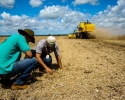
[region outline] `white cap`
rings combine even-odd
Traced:
[[[49,36],[47,39],[47,43],[51,44],[55,44],[56,40],[54,36]]]

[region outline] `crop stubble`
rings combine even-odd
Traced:
[[[57,41],[59,46],[61,58],[63,66],[62,70],[58,69],[60,70],[53,69],[54,72],[52,76],[46,73],[38,72],[38,70],[35,71],[31,74],[32,78],[35,76],[37,77],[32,80],[34,80],[27,89],[23,90],[11,90],[10,88],[6,89],[2,87],[0,87],[0,99],[15,99],[46,100],[112,100],[124,100],[125,98],[125,39],[122,40],[114,39],[113,40],[109,39],[69,39],[65,36],[56,36]],[[41,37],[36,36],[36,43],[34,44],[30,44],[31,48],[33,49],[40,39],[44,39],[47,36]],[[56,67],[56,58],[55,60],[54,55],[52,52],[53,63],[52,67]],[[0,41],[4,40],[4,38],[0,38]],[[25,54],[23,54],[22,59],[24,55]]]

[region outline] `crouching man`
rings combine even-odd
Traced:
[[[53,73],[52,68],[51,70],[49,66],[52,64],[52,58],[50,54],[52,52],[54,52],[56,59],[60,69],[62,69],[62,65],[61,60],[59,53],[59,48],[57,42],[56,44],[56,40],[54,36],[50,36],[46,39],[40,40],[37,45],[35,49],[36,50],[31,52],[34,52],[33,55],[35,52],[35,56],[37,60],[39,63],[40,67],[43,67],[46,71],[47,72],[50,74],[52,74]]]
[[[0,74],[1,78],[4,78],[9,79],[15,76],[17,76],[16,79],[12,85],[11,89],[23,89],[27,88],[27,85],[24,84],[24,80],[26,80],[26,79],[32,70],[34,70],[37,65],[37,61],[35,57],[33,57],[31,50],[28,44],[30,42],[35,43],[34,32],[32,30],[28,29],[23,29],[25,30],[20,29],[18,30],[19,34],[15,34],[9,37],[1,43],[0,44]],[[26,59],[20,60],[21,54],[21,52],[24,52],[27,57]]]

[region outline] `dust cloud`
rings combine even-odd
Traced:
[[[112,29],[105,29],[99,28],[94,31],[90,33],[89,34],[93,36],[97,39],[125,39],[125,35],[121,35],[120,33],[117,33],[118,30],[116,31]],[[119,32],[120,32],[121,31],[119,31]]]

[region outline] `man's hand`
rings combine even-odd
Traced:
[[[50,68],[46,68],[46,72],[50,74],[53,74],[53,72]]]
[[[61,59],[59,55],[57,57],[56,55],[57,62],[58,64],[60,69],[63,69]]]
[[[63,69],[62,65],[60,68],[61,69]]]
[[[25,53],[25,58],[32,58],[33,56],[31,50],[30,50],[26,52]]]

